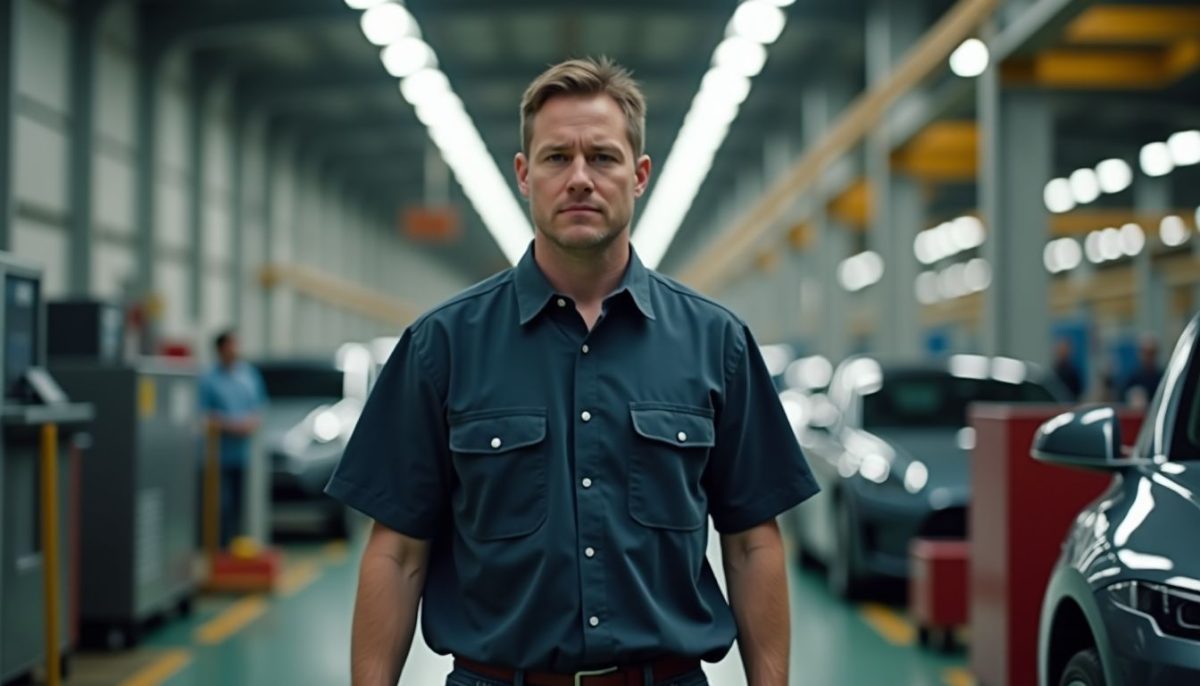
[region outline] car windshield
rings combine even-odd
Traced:
[[[324,368],[313,365],[304,365],[265,364],[258,368],[263,378],[268,397],[272,399],[303,398],[339,399],[343,397],[343,372],[333,367]]]
[[[1194,361],[1189,367],[1188,378],[1185,380],[1178,410],[1181,423],[1182,431],[1176,431],[1177,437],[1171,453],[1172,459],[1181,460],[1200,460],[1200,366]]]
[[[1027,381],[1019,384],[1008,383],[989,379],[983,380],[956,377],[948,373],[931,371],[886,374],[881,390],[863,397],[863,425],[865,429],[892,428],[924,428],[935,427],[956,428],[966,426],[968,405],[972,402],[1055,402],[1052,393],[1041,385]]]

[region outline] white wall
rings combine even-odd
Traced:
[[[249,126],[239,155],[243,168],[244,213],[242,243],[235,245],[232,199],[233,127],[235,118],[228,90],[216,89],[202,113],[205,136],[204,154],[202,311],[198,322],[191,312],[194,246],[190,229],[192,169],[189,140],[193,91],[186,55],[166,63],[159,85],[155,173],[153,279],[164,308],[159,330],[169,338],[191,341],[205,357],[210,337],[217,329],[236,324],[249,354],[262,354],[270,332],[276,351],[325,355],[346,340],[396,333],[394,327],[278,287],[267,294],[258,278],[264,263],[296,261],[403,299],[424,309],[468,285],[465,279],[424,260],[328,179],[317,179],[312,169],[297,168],[303,150],[280,148],[271,160],[266,159],[266,136],[262,126]],[[45,289],[49,297],[65,296],[69,286],[70,154],[70,3],[65,0],[16,0],[16,85],[13,150],[14,215],[10,251],[45,268]],[[137,273],[137,126],[138,54],[133,3],[116,3],[103,17],[95,60],[94,134],[91,169],[93,250],[90,290],[93,295],[114,299],[129,299]],[[273,202],[273,255],[266,255],[264,208],[269,193]],[[238,249],[245,263],[241,274],[233,274],[233,256]],[[273,165],[273,184],[269,192],[263,186],[267,164]],[[234,323],[234,299],[240,292],[242,320]]]

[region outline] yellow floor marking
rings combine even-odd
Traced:
[[[322,554],[330,564],[340,564],[346,560],[348,553],[348,547],[346,541],[332,541],[322,548]]]
[[[315,561],[305,561],[296,564],[287,569],[283,574],[277,586],[277,594],[286,597],[294,595],[308,586],[320,576],[321,569]]]
[[[120,682],[118,686],[157,686],[165,681],[180,671],[190,663],[192,658],[190,653],[185,650],[169,650],[159,658],[130,677]]]
[[[263,615],[267,608],[267,602],[260,594],[239,600],[213,619],[199,628],[195,634],[196,641],[203,645],[214,645],[220,643],[245,627]]]
[[[860,614],[867,623],[889,643],[900,646],[908,646],[913,644],[915,639],[915,629],[904,617],[887,607],[879,604],[866,604],[860,607]]]
[[[967,669],[959,667],[949,668],[943,671],[942,676],[943,681],[946,686],[975,686],[976,682],[973,676]]]

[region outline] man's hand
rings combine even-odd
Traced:
[[[722,552],[730,601],[739,629],[738,642],[749,686],[787,686],[790,637],[790,620],[785,556],[780,530],[773,519],[746,531],[721,537]]]

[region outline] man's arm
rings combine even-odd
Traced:
[[[362,558],[353,620],[351,653],[353,686],[396,686],[407,657],[415,631],[417,613],[426,575],[429,552],[428,542],[408,537],[374,522]]]
[[[775,520],[771,520],[740,533],[721,536],[723,559],[730,602],[739,630],[739,647],[749,686],[787,686],[790,638],[790,623],[786,565],[781,535]]]

